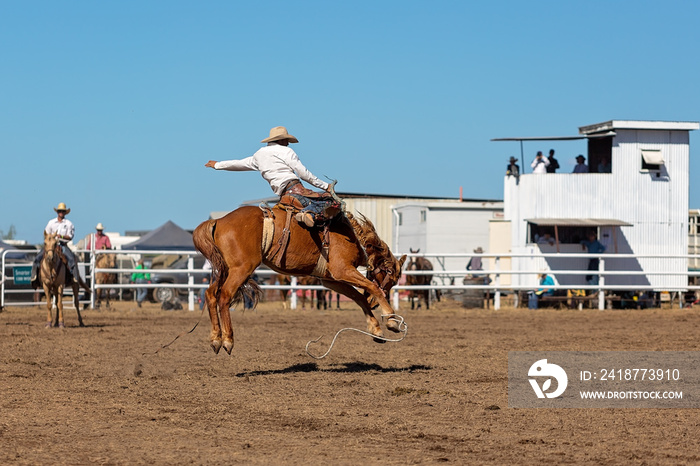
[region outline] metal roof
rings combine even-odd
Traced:
[[[526,222],[537,225],[544,226],[584,226],[588,227],[609,226],[632,226],[632,224],[621,220],[615,219],[580,218],[535,218],[533,219],[525,219]]]
[[[490,140],[492,141],[553,141],[576,140],[597,138],[606,137],[611,137],[616,135],[616,133],[612,131],[607,131],[609,132],[601,133],[570,136],[561,136],[539,137],[518,137],[496,138]]]
[[[684,130],[688,131],[700,129],[700,123],[696,122],[682,121],[650,121],[628,120],[611,120],[606,122],[580,127],[579,132],[584,135],[594,133],[598,133],[602,131],[611,131],[617,129],[655,130]]]

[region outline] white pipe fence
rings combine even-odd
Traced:
[[[501,259],[528,258],[532,259],[553,258],[561,259],[570,258],[599,258],[599,270],[555,270],[547,272],[557,276],[574,276],[597,275],[600,282],[596,285],[585,284],[567,285],[556,284],[546,287],[556,290],[584,290],[597,292],[599,309],[605,309],[606,292],[619,291],[664,291],[681,293],[700,290],[700,285],[689,284],[691,278],[700,276],[700,271],[678,270],[651,271],[635,270],[605,270],[605,259],[647,259],[678,260],[699,259],[700,255],[673,255],[649,254],[645,255],[625,254],[589,254],[585,253],[569,254],[543,253],[531,254],[417,254],[409,253],[409,257],[435,258],[438,263],[448,257],[458,258],[479,257],[492,259],[494,268],[475,271],[459,270],[403,271],[403,275],[432,275],[433,282],[429,285],[413,285],[397,284],[392,291],[393,306],[398,309],[401,291],[435,290],[446,291],[480,290],[493,296],[494,309],[500,309],[502,294],[533,290],[537,285],[525,285],[503,284],[501,280],[503,276],[524,276],[532,278],[541,273],[542,269],[506,270],[500,268]],[[169,288],[187,291],[188,310],[194,310],[197,294],[209,285],[205,283],[196,283],[195,278],[207,276],[211,271],[194,267],[194,259],[199,253],[192,251],[134,251],[104,250],[96,251],[77,251],[90,253],[89,263],[79,263],[79,267],[89,266],[89,282],[92,287],[90,305],[94,308],[95,291],[99,289],[109,289]],[[169,255],[188,256],[187,268],[181,269],[164,268],[152,269],[119,268],[111,269],[95,268],[96,259],[99,254],[116,254]],[[43,294],[43,290],[19,289],[14,284],[14,268],[31,266],[31,262],[21,261],[8,261],[6,256],[17,251],[2,251],[2,276],[0,280],[0,306],[36,305],[34,301],[11,301],[8,297],[24,294]],[[100,272],[119,274],[131,274],[137,272],[179,274],[187,274],[187,283],[155,283],[140,284],[132,283],[96,284],[94,276]],[[660,288],[651,284],[627,285],[607,285],[604,278],[614,276],[669,276],[686,277],[685,285]],[[317,285],[300,285],[294,276],[290,285],[259,285],[262,290],[290,290],[290,305],[292,309],[296,308],[296,290],[321,290],[325,287]],[[490,283],[454,284],[455,279],[476,274],[490,277]],[[278,274],[270,269],[258,269],[255,273],[261,276]]]

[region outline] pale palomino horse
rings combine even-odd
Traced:
[[[70,276],[61,247],[56,236],[44,234],[44,253],[40,267],[40,278],[46,297],[48,313],[46,327],[64,327],[63,308],[63,292],[67,280]],[[79,324],[82,328],[84,325],[80,312],[79,299],[79,287],[77,282],[72,281],[70,285],[73,291],[73,299],[78,317]],[[56,305],[57,311],[55,317],[52,315],[54,300]]]
[[[98,254],[96,259],[95,266],[96,269],[112,269],[116,268],[116,259],[115,254],[108,253],[110,254]],[[95,275],[95,283],[99,285],[106,284],[115,284],[117,280],[117,275],[113,273],[103,272],[97,272]],[[110,289],[104,289],[98,287],[96,291],[96,308],[100,308],[103,291],[105,295],[106,307],[110,309]],[[103,249],[107,249],[105,246]]]

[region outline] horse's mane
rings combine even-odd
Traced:
[[[367,268],[371,270],[377,267],[389,268],[394,264],[396,260],[385,242],[378,235],[372,222],[363,215],[358,213],[357,218],[349,212],[345,212],[345,215],[353,229],[357,238],[367,255]]]

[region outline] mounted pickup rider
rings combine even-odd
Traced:
[[[90,290],[86,283],[82,279],[78,271],[77,264],[74,254],[67,245],[74,237],[75,228],[71,221],[64,217],[70,213],[71,209],[67,208],[65,203],[60,203],[54,209],[57,214],[57,218],[52,218],[48,223],[44,231],[46,235],[56,235],[61,246],[67,267],[73,278],[82,288],[89,292]],[[45,251],[42,249],[34,260],[32,267],[31,282],[33,288],[35,289],[42,285],[37,272]]]
[[[314,176],[302,163],[294,150],[289,147],[289,143],[298,143],[298,139],[290,134],[284,126],[278,126],[271,129],[268,137],[260,142],[268,144],[249,157],[238,160],[217,161],[211,160],[204,165],[218,170],[241,171],[259,171],[264,179],[269,183],[274,193],[281,197],[283,203],[291,202],[300,210],[294,217],[297,222],[311,228],[330,219],[340,211],[340,204],[330,193],[332,186]],[[300,180],[304,181],[327,192],[319,193],[304,187]]]

